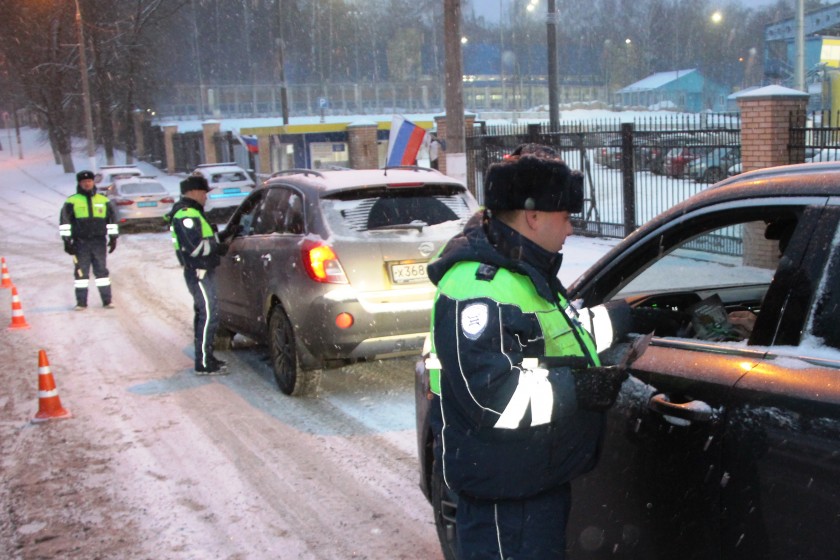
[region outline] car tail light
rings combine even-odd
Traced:
[[[168,197],[161,198],[159,202],[166,204],[174,204],[175,201],[173,197]]]
[[[347,284],[348,280],[333,249],[326,244],[309,242],[303,244],[302,251],[302,256],[304,267],[308,275],[315,281],[324,283]]]
[[[386,186],[389,188],[412,187],[417,187],[422,186],[426,183],[420,182],[405,182],[403,183],[388,183]]]
[[[134,204],[134,201],[129,199],[120,198],[115,200],[115,204],[118,206],[128,206]]]

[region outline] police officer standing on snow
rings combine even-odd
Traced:
[[[439,409],[435,415],[441,435],[435,450],[446,485],[458,494],[456,541],[459,560],[480,559],[552,560],[565,558],[565,532],[571,501],[570,480],[594,467],[604,422],[603,411],[612,405],[627,374],[622,367],[601,367],[594,338],[582,325],[557,276],[564,239],[572,233],[571,213],[581,212],[583,201],[582,177],[569,169],[550,147],[535,145],[520,146],[507,161],[489,166],[486,178],[486,210],[473,216],[461,233],[449,242],[427,272],[438,288],[432,315],[432,352],[427,364]],[[611,331],[603,342],[607,347],[614,341]],[[611,311],[603,315],[609,324]]]
[[[179,184],[182,196],[165,218],[169,224],[177,257],[184,268],[184,275],[187,287],[194,300],[195,375],[222,375],[227,373],[225,362],[216,358],[213,352],[213,343],[219,320],[215,276],[215,269],[220,263],[220,256],[227,250],[214,226],[210,224],[204,212],[204,208],[210,188],[204,177],[194,175],[188,177]],[[234,232],[225,230],[225,238]]]
[[[99,291],[104,308],[113,308],[110,277],[106,264],[106,252],[111,253],[115,250],[119,233],[115,208],[109,199],[96,191],[93,172],[84,170],[77,173],[77,191],[67,199],[61,211],[59,232],[64,244],[64,251],[73,256],[76,300],[76,310],[85,310],[87,306],[90,270],[92,265],[95,280],[95,284]]]

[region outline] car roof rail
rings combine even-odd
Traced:
[[[289,169],[282,170],[272,173],[269,177],[269,179],[284,175],[292,174],[296,174],[313,175],[322,178],[326,178],[321,172],[314,170],[310,169],[298,168],[291,168]]]
[[[386,166],[382,169],[387,173],[388,170],[405,170],[422,171],[426,171],[439,173],[441,172],[430,167],[410,165]]]

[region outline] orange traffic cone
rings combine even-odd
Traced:
[[[13,284],[12,289],[12,313],[11,322],[8,328],[11,329],[22,329],[30,327],[26,321],[23,312],[18,294],[15,286]]]
[[[2,280],[0,280],[0,288],[11,288],[12,284],[9,273],[7,268],[6,261],[4,257],[0,257],[0,264],[2,265],[2,269],[0,271],[0,275],[2,275]]]
[[[68,418],[72,416],[70,412],[62,407],[58,393],[45,351],[40,349],[39,354],[39,410],[32,420],[33,423],[44,422],[51,419],[59,419]]]

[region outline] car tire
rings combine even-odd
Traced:
[[[273,373],[279,389],[282,393],[292,396],[302,396],[316,392],[319,384],[321,369],[302,371],[298,364],[294,330],[284,310],[277,305],[271,314],[269,324],[269,343]]]
[[[234,332],[224,327],[219,326],[214,337],[213,346],[214,350],[221,351],[227,351],[232,350],[233,342]]]
[[[439,467],[436,463],[432,468],[431,481],[431,498],[436,529],[443,554],[445,560],[457,560],[456,549],[456,533],[455,516],[457,508],[457,497],[446,485]]]

